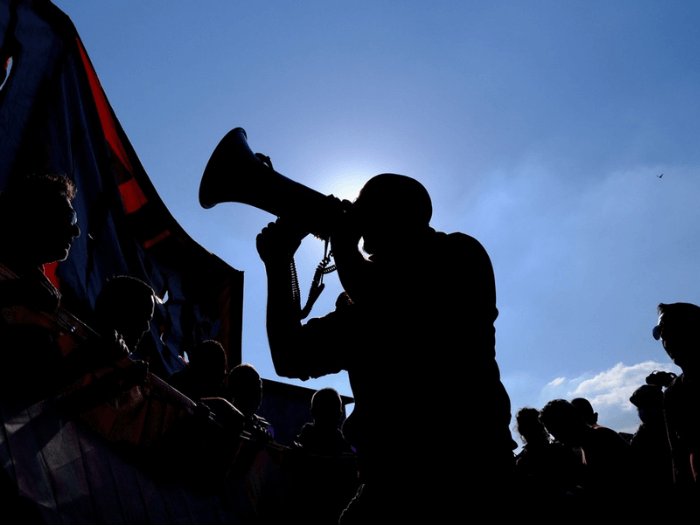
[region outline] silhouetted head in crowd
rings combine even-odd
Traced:
[[[226,370],[227,364],[225,351],[222,345],[218,341],[212,340],[207,340],[199,344],[188,353],[189,359],[189,366],[204,380],[208,382],[213,386],[218,386],[223,385],[226,377]]]
[[[641,411],[643,410],[656,408],[661,410],[663,403],[663,393],[661,387],[645,384],[636,389],[630,398],[630,402],[640,411],[640,418],[641,416]]]
[[[432,203],[427,190],[416,180],[406,176],[394,174],[381,174],[370,179],[363,187],[350,210],[363,237],[363,249],[370,255],[382,255],[403,250],[416,235],[428,230],[432,212]]]
[[[587,424],[593,426],[597,425],[598,418],[598,414],[594,410],[591,404],[587,399],[583,398],[576,398],[572,400],[571,399],[571,403],[580,410]]]
[[[251,364],[240,364],[233,368],[229,375],[228,391],[232,403],[244,416],[249,417],[255,414],[259,408],[262,400],[262,381],[256,369]]]
[[[586,434],[592,429],[586,422],[580,410],[569,402],[563,399],[557,399],[549,402],[544,406],[540,413],[540,419],[550,434],[557,440],[569,446],[580,446],[585,439]]]
[[[76,214],[71,203],[76,193],[75,184],[65,176],[58,174],[42,174],[10,178],[7,186],[0,195],[0,224],[4,225],[0,232],[0,248],[3,252],[3,259],[8,258],[23,266],[40,266],[47,263],[66,260],[74,239],[80,235]]]
[[[155,308],[155,295],[152,288],[144,282],[136,278],[128,276],[118,276],[111,279],[104,285],[97,298],[95,305],[95,313],[98,329],[101,333],[115,331],[119,333],[130,352],[134,352],[142,337],[149,331]]]
[[[646,423],[656,419],[663,418],[663,387],[667,387],[676,376],[675,374],[668,372],[654,372],[645,378],[647,384],[643,385],[636,389],[630,398],[630,402],[638,409],[638,413],[641,420]]]
[[[338,392],[334,388],[327,387],[319,390],[312,396],[310,411],[315,425],[319,427],[337,428],[342,416],[342,400]]]
[[[654,338],[661,341],[664,348],[672,361],[686,372],[689,370],[696,371],[700,370],[700,307],[689,303],[681,303],[665,304],[661,303],[657,309],[659,315],[658,322],[653,331]]]
[[[663,393],[660,387],[649,385],[643,385],[636,389],[630,398],[630,401],[637,409],[640,420],[645,423],[650,423],[656,419],[663,420]]]
[[[529,407],[524,407],[517,412],[515,417],[517,430],[521,437],[524,443],[533,445],[541,444],[545,444],[549,443],[549,437],[547,431],[539,418],[540,413],[537,409]]]

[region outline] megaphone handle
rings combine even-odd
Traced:
[[[270,169],[274,170],[274,168],[270,157],[265,155],[261,153],[255,153],[255,156],[262,162],[267,165]]]

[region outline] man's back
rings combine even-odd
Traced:
[[[475,239],[461,233],[449,234],[432,232],[415,245],[415,257],[395,265],[376,261],[373,269],[381,286],[368,291],[362,304],[348,304],[322,318],[309,321],[303,328],[306,349],[316,348],[313,366],[341,357],[334,365],[348,371],[357,406],[343,428],[346,436],[359,453],[361,470],[366,477],[422,479],[469,471],[473,479],[499,472],[495,465],[512,461],[509,398],[501,382],[495,358],[494,321],[497,315],[494,279],[490,261],[484,249]],[[444,455],[451,447],[454,455],[448,461]]]

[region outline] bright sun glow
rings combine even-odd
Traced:
[[[356,170],[349,170],[337,169],[334,173],[330,173],[325,177],[322,185],[322,193],[331,194],[341,199],[352,201],[356,199],[361,188],[371,175],[368,176],[364,171]]]
[[[319,167],[319,174],[316,178],[316,185],[315,189],[327,195],[333,195],[341,199],[353,201],[357,198],[360,190],[370,178],[379,173],[374,166],[361,162],[356,159],[348,159],[344,161],[337,156],[332,162],[325,162],[325,166]]]

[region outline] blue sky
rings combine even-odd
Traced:
[[[700,4],[693,2],[554,2],[280,1],[55,1],[73,19],[117,115],[161,197],[182,226],[202,245],[245,273],[243,358],[274,380],[264,328],[265,279],[254,245],[255,236],[273,217],[243,204],[225,204],[203,211],[196,200],[201,173],[216,144],[231,127],[245,127],[252,149],[270,155],[278,172],[320,191],[351,199],[367,179],[380,172],[404,173],[422,181],[434,198],[434,226],[441,231],[463,231],[479,239],[492,257],[498,291],[497,357],[513,407],[540,406],[556,397],[588,397],[601,416],[601,423],[617,430],[633,430],[639,422],[627,399],[653,369],[675,370],[651,334],[658,302],[700,302],[699,262],[700,126]],[[324,246],[310,238],[302,245],[297,261],[304,290]],[[340,288],[334,275],[312,315],[329,311]],[[330,385],[350,395],[347,378],[341,375],[305,384],[314,388]]]

